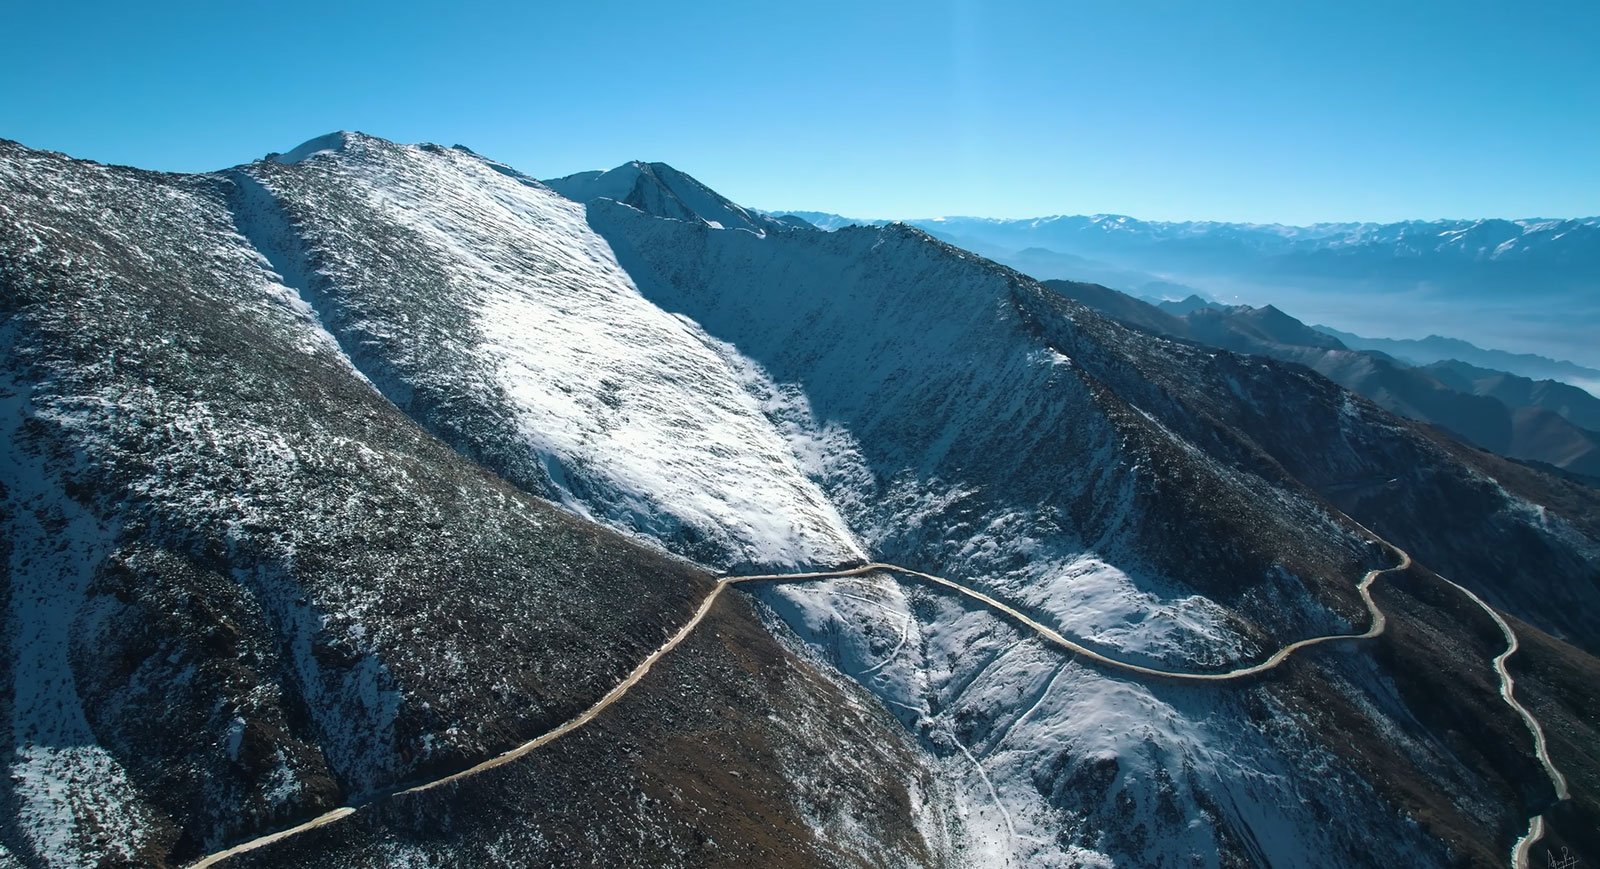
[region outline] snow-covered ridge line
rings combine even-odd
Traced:
[[[400,145],[350,133],[290,165],[258,164],[243,168],[271,206],[286,210],[305,258],[319,263],[308,293],[346,354],[409,416],[479,463],[570,511],[722,570],[797,568],[865,557],[825,496],[796,469],[787,449],[721,360],[704,345],[693,325],[660,309],[641,296],[606,244],[585,223],[585,208],[514,170],[462,149]],[[410,241],[404,258],[348,229],[354,221]]]

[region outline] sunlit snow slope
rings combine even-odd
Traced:
[[[282,253],[276,258],[360,368],[396,403],[453,443],[507,475],[581,512],[663,541],[709,564],[771,567],[836,563],[863,555],[833,506],[801,472],[787,447],[695,324],[667,313],[644,299],[585,220],[582,207],[497,165],[460,150],[405,147],[348,133],[326,150],[287,166],[263,162],[240,172],[245,234]],[[285,220],[305,239],[297,244],[274,225]]]
[[[710,565],[777,567],[879,557],[962,577],[1048,619],[1066,632],[1126,659],[1207,669],[1243,661],[1300,636],[1349,629],[1366,616],[1352,585],[1384,553],[1292,478],[1194,428],[1150,379],[1108,387],[1124,339],[1085,310],[1062,315],[1025,278],[900,226],[825,233],[731,224],[735,206],[670,168],[645,163],[561,181],[580,207],[510,169],[459,149],[401,146],[347,134],[240,172],[242,226],[264,251],[275,234],[291,240],[274,257],[357,367],[390,399],[459,449],[529,489]],[[1462,788],[1504,793],[1505,768],[1463,764],[1393,718],[1406,701],[1366,657],[1331,654],[1305,665],[1317,678],[1213,693],[1116,678],[1034,647],[990,616],[882,577],[766,590],[760,596],[820,652],[875,691],[945,767],[948,795],[961,809],[951,834],[974,862],[1173,861],[1199,853],[1301,866],[1380,852],[1396,859],[1462,846],[1404,821],[1406,814]],[[1280,370],[1195,354],[1181,362],[1225,405],[1249,408],[1245,384],[1301,388]],[[1521,813],[1506,796],[1460,808],[1442,827],[1511,829]],[[1367,770],[1375,751],[1434,783],[1422,798]],[[1328,735],[1334,721],[1369,735],[1360,749]]]

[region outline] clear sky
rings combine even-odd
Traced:
[[[744,204],[872,217],[997,216],[1114,212],[1146,218],[1270,221],[1591,215],[1600,212],[1600,3],[1595,0],[1224,2],[929,0],[917,3],[816,0],[681,3],[559,2],[484,4],[448,0],[92,3],[9,3],[0,25],[0,136],[103,161],[182,171],[227,167],[335,129],[355,129],[397,140],[461,143],[543,178],[642,159],[667,161]]]

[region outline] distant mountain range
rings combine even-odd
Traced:
[[[1162,335],[1188,339],[1239,352],[1257,354],[1303,364],[1396,413],[1438,425],[1475,444],[1510,457],[1543,463],[1600,480],[1600,400],[1582,389],[1552,380],[1535,380],[1450,359],[1417,366],[1379,351],[1350,349],[1339,337],[1309,326],[1273,307],[1226,306],[1194,297],[1155,305],[1100,285],[1048,279],[1044,285],[1123,322]]]
[[[1451,334],[1482,344],[1559,355],[1591,368],[1600,363],[1600,228],[1600,218],[1410,221],[1395,223],[1328,223],[1302,227],[1212,222],[1156,222],[1116,214],[1013,219],[946,217],[906,221],[939,237],[1041,278],[1088,280],[1142,295],[1176,297],[1196,290],[1211,297],[1255,304],[1273,303],[1331,327],[1366,334]],[[805,219],[830,228],[850,222],[838,216],[812,213]]]
[[[1335,337],[1352,349],[1372,350],[1385,353],[1414,365],[1422,365],[1453,360],[1484,367],[1503,370],[1527,377],[1559,380],[1582,386],[1592,392],[1600,388],[1600,370],[1570,362],[1530,353],[1512,353],[1500,350],[1482,348],[1463,340],[1435,335],[1422,339],[1402,339],[1366,337],[1319,324],[1312,327]]]

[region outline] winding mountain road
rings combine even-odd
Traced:
[[[1327,635],[1300,640],[1283,647],[1261,662],[1225,671],[1206,673],[1164,670],[1115,659],[1072,640],[1013,607],[986,594],[946,578],[887,563],[874,563],[865,566],[865,570],[903,574],[951,590],[977,601],[1034,632],[1048,642],[1079,656],[1106,667],[1147,677],[1175,681],[1214,682],[1244,679],[1276,668],[1295,652],[1308,647],[1340,640],[1369,639],[1380,635],[1386,627],[1386,617],[1371,595],[1370,586],[1379,576],[1408,569],[1411,565],[1410,554],[1395,548],[1400,560],[1396,566],[1368,571],[1357,586],[1370,615],[1370,627],[1362,633]],[[799,575],[771,575],[747,577],[732,577],[722,580],[729,583],[760,581],[791,582],[818,578]],[[863,572],[863,568],[857,568],[840,576]]]
[[[1493,619],[1507,641],[1507,649],[1493,660],[1493,665],[1500,678],[1500,696],[1519,715],[1534,739],[1536,755],[1550,780],[1558,802],[1570,798],[1570,792],[1564,775],[1557,769],[1549,755],[1547,741],[1542,727],[1534,716],[1514,696],[1515,683],[1505,662],[1520,649],[1519,639],[1509,623],[1475,593],[1450,580],[1444,579],[1471,600]],[[1532,846],[1543,837],[1545,824],[1543,813],[1530,818],[1528,832],[1518,839],[1513,847],[1512,862],[1514,869],[1528,869]]]
[[[1049,643],[1101,666],[1149,678],[1186,682],[1221,682],[1245,679],[1275,669],[1300,649],[1335,641],[1372,639],[1384,633],[1388,620],[1372,596],[1371,585],[1381,576],[1406,570],[1413,564],[1409,553],[1372,535],[1398,557],[1395,566],[1368,570],[1356,587],[1371,616],[1369,627],[1362,633],[1318,636],[1290,643],[1260,662],[1214,673],[1171,671],[1118,660],[1068,638],[1012,606],[950,579],[888,563],[875,562],[842,569],[796,573],[720,577],[689,620],[600,699],[570,720],[537,737],[471,767],[435,780],[378,793],[354,804],[334,809],[299,825],[239,844],[196,861],[190,869],[206,869],[230,858],[343,819],[363,807],[394,796],[416,794],[447,785],[512,762],[590,722],[634,687],[654,665],[691,635],[726,589],[736,585],[763,582],[791,583],[858,576],[875,572],[900,574],[962,594],[1030,630]],[[1543,732],[1535,717],[1513,697],[1514,682],[1504,663],[1518,649],[1518,639],[1508,623],[1476,594],[1446,579],[1493,618],[1508,641],[1508,649],[1494,659],[1502,697],[1522,718],[1535,739],[1536,753],[1555,787],[1558,799],[1568,798],[1566,781],[1549,757]],[[1516,842],[1512,857],[1513,867],[1525,869],[1531,845],[1543,835],[1543,815],[1531,818],[1529,832]]]

